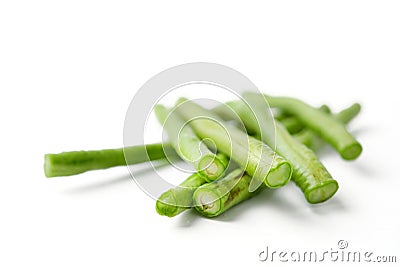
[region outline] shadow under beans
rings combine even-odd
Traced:
[[[255,209],[256,207],[260,207],[260,205],[265,205],[266,202],[271,202],[275,193],[271,189],[271,192],[266,192],[268,191],[264,190],[247,201],[238,204],[222,214],[217,217],[213,218],[214,220],[224,222],[236,221],[242,217],[246,216],[246,213],[250,212],[251,209]]]
[[[290,214],[290,217],[295,216],[298,218],[302,216],[301,209],[300,211],[299,206],[306,204],[303,194],[300,189],[295,186],[294,183],[291,183],[285,186],[288,188],[272,189],[266,190],[265,195],[271,197],[267,198],[260,198],[260,205],[265,205],[269,208],[275,209],[281,211],[286,214]],[[292,197],[286,197],[289,193]],[[284,189],[290,192],[283,192]]]
[[[132,175],[128,171],[127,173],[119,176],[111,177],[105,181],[101,181],[89,184],[84,185],[74,188],[66,190],[65,193],[70,194],[78,194],[91,192],[93,191],[104,190],[113,186],[133,182]],[[150,173],[156,169],[160,169],[169,165],[168,161],[162,161],[154,163],[153,167],[150,167],[147,165],[143,168],[135,172],[135,175],[142,176]]]
[[[377,128],[375,128],[371,126],[365,126],[365,125],[361,127],[358,127],[350,131],[352,135],[356,137],[357,138],[364,135],[365,133],[369,133],[377,130],[375,129]]]
[[[126,183],[128,183],[131,178],[130,174],[124,174],[126,175],[122,175],[115,177],[114,177],[106,181],[103,181],[85,185],[70,189],[66,190],[65,193],[70,194],[75,194],[88,193],[94,191],[103,190],[112,186],[121,184]]]
[[[193,208],[192,208],[178,215],[177,220],[177,226],[182,228],[186,228],[194,226],[195,223],[199,221],[201,215]]]
[[[281,189],[265,189],[257,195],[250,199],[233,207],[229,210],[219,216],[214,218],[215,220],[220,221],[227,222],[231,221],[238,220],[242,217],[245,217],[247,212],[253,211],[265,213],[265,209],[277,210],[283,214],[286,214],[291,217],[300,218],[304,215],[298,207],[298,204],[292,202],[293,200],[286,199],[283,193],[282,195]],[[299,201],[306,202],[301,199],[300,198]]]
[[[332,147],[325,143],[318,149],[318,151],[316,153],[318,157],[318,158],[322,158],[335,155],[339,154],[332,148]]]
[[[346,206],[343,203],[340,199],[334,196],[330,199],[325,202],[317,204],[309,204],[310,206],[311,211],[315,214],[319,215],[323,215],[340,212],[343,212],[347,210]]]
[[[179,215],[177,227],[192,227],[197,222],[201,220],[217,221],[224,222],[228,222],[238,220],[238,218],[242,216],[246,216],[246,213],[252,208],[258,205],[262,205],[261,202],[268,201],[268,199],[272,197],[272,192],[261,198],[261,194],[266,192],[260,192],[259,194],[246,201],[243,202],[231,208],[225,212],[220,215],[216,217],[209,218],[205,217],[199,213],[193,208]]]
[[[217,217],[209,218],[204,217],[193,209],[187,211],[180,215],[178,221],[178,227],[189,227],[194,226],[199,220],[206,220],[222,222],[227,222],[240,221],[241,218],[245,218],[249,212],[259,212],[263,214],[268,213],[268,210],[275,214],[278,212],[280,216],[288,217],[288,219],[304,222],[308,220],[313,220],[312,214],[319,215],[342,212],[346,210],[346,208],[341,200],[335,197],[323,203],[317,204],[309,204],[304,198],[303,194],[299,188],[293,184],[289,184],[287,192],[281,192],[286,188],[276,189],[265,189],[256,196],[233,207]]]
[[[367,163],[364,161],[358,161],[356,162],[351,162],[352,167],[356,172],[360,173],[363,177],[364,178],[371,178],[378,177],[378,171],[376,168],[377,164],[373,164]],[[378,178],[381,179],[381,177]]]

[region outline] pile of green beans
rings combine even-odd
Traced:
[[[210,110],[204,108],[193,101],[183,98],[178,99],[175,105],[170,108],[160,105],[155,106],[154,113],[168,135],[169,143],[163,143],[140,145],[122,148],[91,151],[76,151],[45,155],[44,170],[46,177],[71,176],[89,171],[129,165],[158,160],[166,160],[168,154],[186,162],[194,167],[195,171],[178,186],[170,189],[159,196],[156,205],[157,212],[161,215],[173,217],[192,207],[206,217],[214,217],[265,190],[272,190],[284,186],[291,180],[300,188],[307,202],[311,204],[322,203],[333,197],[339,188],[339,183],[332,176],[316,154],[324,144],[329,144],[345,160],[354,160],[359,157],[362,151],[362,146],[346,128],[347,124],[358,115],[361,109],[360,104],[356,103],[337,113],[333,113],[328,106],[314,107],[298,99],[287,97],[276,97],[251,93],[244,93],[241,100],[226,103]],[[271,107],[273,116],[266,118],[265,103]],[[245,129],[237,128],[234,123],[244,125]]]

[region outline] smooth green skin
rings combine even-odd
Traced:
[[[79,174],[88,171],[93,170],[104,169],[117,166],[123,166],[161,159],[165,158],[167,153],[174,153],[170,144],[152,144],[128,147],[116,149],[95,150],[89,151],[77,151],[65,152],[57,154],[46,154],[45,156],[44,171],[47,178],[61,176],[67,176]],[[128,159],[124,159],[126,155]]]
[[[260,137],[262,141],[271,146],[275,146],[278,154],[288,160],[293,166],[293,173],[292,180],[300,187],[304,194],[306,199],[310,203],[318,203],[326,201],[334,195],[338,188],[338,183],[332,177],[317,157],[314,152],[296,140],[280,122],[275,121],[275,129],[273,125],[263,124],[264,116],[264,107],[260,101],[266,101],[255,94],[243,94],[243,97],[249,106],[247,106],[243,101],[241,106],[235,105],[235,111],[239,116],[246,127],[252,131],[257,133]],[[329,190],[324,191],[327,186]]]
[[[205,184],[196,189],[193,195],[193,203],[196,210],[206,217],[214,217],[219,215],[228,210],[232,207],[252,197],[266,187],[262,186],[253,192],[249,192],[249,188],[252,178],[251,176],[244,174],[242,170],[236,169],[224,177],[219,179],[212,183]]]
[[[157,118],[167,133],[170,139],[170,141],[175,151],[181,158],[195,167],[196,171],[205,177],[209,181],[213,181],[223,175],[227,166],[227,159],[224,157],[218,157],[211,151],[208,148],[196,134],[187,122],[181,118],[175,110],[171,110],[161,105],[156,105],[154,109]]]
[[[285,185],[290,179],[292,172],[292,168],[290,163],[278,155],[267,145],[253,137],[249,136],[245,133],[237,128],[225,123],[221,118],[214,113],[201,107],[195,103],[184,98],[180,98],[177,102],[176,109],[179,114],[188,121],[196,133],[201,138],[209,138],[214,142],[218,150],[228,156],[234,161],[251,176],[255,179],[249,190],[254,191],[264,182],[268,187],[275,188]],[[284,175],[277,176],[276,173],[280,173]]]
[[[360,113],[361,109],[361,105],[358,103],[357,103],[352,104],[352,105],[336,114],[335,113],[335,118],[339,121],[344,124],[347,124]]]
[[[164,216],[173,217],[194,206],[192,199],[194,191],[200,186],[206,183],[207,181],[204,177],[196,173],[190,176],[177,187],[170,189],[162,194],[161,194],[156,203],[156,210],[159,214]]]
[[[311,130],[307,128],[304,129],[298,133],[294,134],[293,136],[296,140],[314,151],[316,151],[325,143],[319,136],[312,132],[312,130]]]
[[[323,140],[315,133],[310,129],[306,128],[304,129],[298,133],[293,135],[293,137],[297,139],[297,140],[313,150],[314,151],[318,151],[324,144]],[[357,103],[352,104],[352,105],[336,114],[332,115],[336,118],[335,119],[339,121],[345,125],[347,124],[354,118],[358,115],[361,110],[361,104]]]
[[[294,116],[285,116],[280,119],[275,117],[276,119],[280,121],[283,126],[287,129],[290,134],[294,134],[298,133],[305,128],[304,124]],[[319,109],[324,112],[326,113],[330,113],[330,108],[326,105],[322,105]]]
[[[316,134],[312,130],[308,128],[295,117],[291,116],[286,113],[281,113],[275,116],[275,120],[280,121],[285,127],[293,136],[296,139],[301,143],[312,149],[313,151],[317,151],[325,142]],[[214,112],[222,118],[227,121],[233,120],[238,121],[240,116],[234,111],[242,108],[243,104],[238,101],[232,101],[222,105],[220,105],[213,109]],[[355,103],[336,114],[332,115],[343,124],[347,124],[358,115],[361,109],[361,105],[359,103]],[[322,105],[319,109],[325,113],[330,114],[331,112],[330,108],[326,105]],[[250,131],[252,130],[247,128],[247,131],[253,134],[259,139],[259,134]],[[301,132],[295,133],[297,128],[302,128]]]
[[[282,109],[296,117],[306,126],[311,129],[324,139],[328,143],[340,154],[343,159],[350,160],[356,159],[362,153],[362,145],[348,132],[343,124],[332,116],[309,105],[298,99],[286,97],[275,97],[264,95],[270,106]],[[259,94],[255,94],[256,96],[260,96]],[[247,94],[253,94],[252,92]]]
[[[239,101],[230,101],[220,105],[212,109],[213,113],[214,112],[224,120],[229,121],[227,120],[232,120],[239,121],[238,115],[234,111],[242,107],[242,103]],[[305,125],[296,117],[284,112],[280,112],[279,114],[274,116],[275,120],[277,120],[281,122],[289,132],[290,134],[294,134],[298,133],[305,128]],[[330,113],[330,108],[326,105],[322,105],[319,109],[326,113]],[[251,129],[246,129],[250,135],[254,135],[257,133],[251,132]]]
[[[279,122],[288,130],[289,133],[294,134],[300,132],[303,128],[304,130],[304,126],[297,118],[293,117],[287,117],[283,119]]]

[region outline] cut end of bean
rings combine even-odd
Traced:
[[[339,187],[337,181],[333,180],[329,180],[315,186],[305,192],[304,193],[308,202],[312,204],[315,204],[324,202],[331,198],[337,191]]]
[[[199,188],[199,189],[195,191],[195,193],[193,197],[194,205],[197,211],[198,211],[203,215],[207,217],[213,217],[218,216],[221,210],[221,196],[220,196],[215,192],[209,189],[210,188],[205,189]]]
[[[51,158],[51,154],[46,154],[44,157],[44,172],[46,177],[49,178],[54,177],[52,171],[51,167],[52,163]]]
[[[156,205],[156,209],[157,213],[163,216],[173,217],[179,213],[179,208],[176,204],[176,200],[174,196],[171,192],[172,191],[165,191],[160,197],[158,201],[157,199]]]
[[[341,151],[341,155],[343,159],[348,160],[353,160],[357,158],[358,158],[362,151],[362,147],[360,143],[356,142],[358,143],[354,143],[346,147]]]
[[[290,180],[293,170],[292,166],[291,164],[287,162],[283,162],[275,168],[269,172],[269,173],[264,181],[264,182],[268,187],[272,188],[276,188],[281,187],[287,184]]]
[[[199,174],[209,182],[213,181],[220,177],[224,174],[226,167],[227,163],[226,165],[225,159],[222,159],[217,156],[210,155],[208,156],[203,157],[203,159],[199,162],[198,166]]]
[[[44,159],[44,171],[45,175],[47,178],[51,178],[61,176],[68,176],[73,175],[78,173],[72,168],[66,167],[64,167],[62,163],[57,160],[58,154],[45,154]]]

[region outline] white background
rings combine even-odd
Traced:
[[[252,1],[139,1],[30,1],[6,1],[0,3],[0,112],[1,116],[0,259],[0,266],[129,266],[163,264],[178,266],[215,266],[219,265],[266,266],[272,263],[259,261],[258,254],[268,246],[272,250],[300,251],[337,249],[338,240],[347,240],[351,251],[372,251],[376,255],[396,255],[399,262],[399,153],[398,92],[400,85],[400,3],[396,1]],[[328,148],[320,157],[340,184],[339,192],[328,203],[312,206],[307,204],[301,193],[293,184],[273,192],[268,191],[213,220],[202,218],[192,210],[175,218],[160,217],[155,211],[155,202],[137,187],[125,167],[82,174],[77,176],[46,179],[43,173],[43,154],[64,151],[121,147],[125,113],[136,90],[151,77],[164,69],[180,64],[197,61],[214,62],[229,66],[245,74],[262,90],[274,95],[289,95],[299,97],[314,105],[327,103],[336,111],[358,100],[363,106],[363,113],[349,126],[365,147],[362,156],[354,162],[345,162]],[[342,264],[326,262],[334,266]]]

